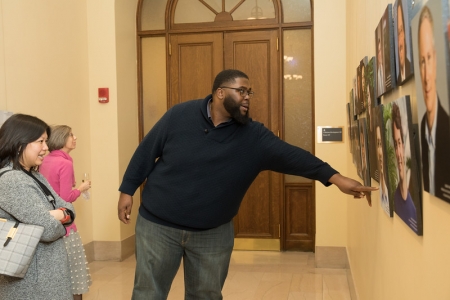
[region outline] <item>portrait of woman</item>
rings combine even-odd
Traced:
[[[422,205],[421,188],[418,175],[419,171],[418,166],[418,157],[415,155],[417,139],[414,138],[418,133],[413,131],[411,109],[409,96],[404,96],[386,105],[384,111],[387,131],[385,136],[388,155],[393,152],[395,157],[393,160],[391,155],[388,159],[388,171],[389,181],[392,187],[390,197],[394,198],[394,211],[406,224],[412,230],[418,235],[422,235],[423,230],[422,217]]]

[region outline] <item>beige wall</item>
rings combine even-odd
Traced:
[[[22,1],[1,0],[0,41],[4,41],[0,51],[0,66],[5,63],[5,68],[0,68],[0,109],[37,115],[51,124],[64,123],[71,125],[79,138],[78,149],[72,152],[77,180],[80,181],[82,172],[90,172],[93,184],[91,201],[78,200],[75,204],[78,214],[78,225],[85,244],[91,241],[121,241],[132,235],[134,226],[124,226],[117,222],[116,213],[117,189],[129,159],[137,144],[137,126],[135,24],[135,4],[128,0],[109,1],[105,0],[82,1],[78,0]],[[316,125],[345,125],[345,115],[339,117],[331,112],[340,110],[339,93],[345,100],[344,62],[341,58],[345,55],[345,43],[341,37],[345,35],[345,8],[330,1],[331,5],[320,2],[316,3],[315,74],[316,106]],[[317,246],[345,246],[347,203],[335,187],[325,188],[317,184]],[[316,154],[345,174],[345,162],[337,157],[346,156],[345,144],[316,144]],[[96,101],[97,87],[110,87],[110,104],[100,104]],[[329,31],[328,22],[331,18],[335,20],[334,31]],[[329,54],[328,45],[338,46]]]
[[[346,39],[346,11],[342,1],[314,1],[314,31],[315,113],[315,126],[347,126],[344,104],[347,100],[345,71]],[[326,187],[316,182],[316,246],[346,246],[347,234],[347,197],[334,186]],[[318,157],[327,162],[334,168],[344,175],[356,177],[352,174],[348,174],[346,160],[348,147],[347,143],[315,143],[315,153]]]
[[[0,109],[35,115],[50,124],[66,124],[72,127],[78,138],[77,149],[71,153],[74,163],[76,181],[81,182],[83,172],[90,172],[92,181],[91,199],[87,201],[81,197],[74,203],[77,213],[77,224],[84,244],[94,241],[122,241],[134,234],[134,225],[121,225],[117,218],[118,187],[126,165],[138,142],[137,119],[136,57],[135,22],[136,3],[125,0],[70,0],[22,1],[0,0]],[[110,99],[109,104],[100,104],[97,100],[98,87],[109,87]],[[132,215],[137,215],[137,204]]]
[[[91,201],[80,199],[75,203],[78,214],[77,223],[85,244],[94,241],[122,241],[133,234],[134,224],[123,226],[117,220],[117,188],[130,156],[137,144],[136,53],[134,36],[135,4],[128,0],[68,0],[24,1],[0,0],[0,109],[36,115],[51,124],[62,123],[70,125],[79,138],[78,148],[73,153],[76,179],[80,181],[82,172],[90,172],[93,184]],[[424,237],[416,237],[399,218],[387,218],[379,207],[378,192],[373,193],[373,208],[368,207],[364,200],[355,200],[342,194],[334,187],[326,188],[317,183],[317,246],[347,246],[357,291],[361,299],[449,299],[448,279],[450,275],[450,239],[447,232],[450,227],[450,205],[424,193]],[[363,56],[374,56],[373,32],[388,2],[384,0],[347,0],[347,6],[340,0],[315,1],[314,53],[315,75],[316,126],[346,126],[345,106],[356,66]],[[347,176],[357,178],[345,138],[344,144],[316,144],[316,154]],[[382,100],[388,102],[404,94],[410,94],[415,104],[415,87],[412,80]],[[110,87],[110,104],[98,104],[96,97],[98,87]],[[133,216],[137,214],[135,204]]]
[[[423,224],[424,232],[422,237],[417,236],[396,214],[393,218],[387,217],[380,207],[379,192],[374,192],[373,197],[373,208],[353,200],[348,200],[348,233],[347,246],[351,268],[357,291],[361,300],[398,299],[409,299],[413,300],[432,299],[450,299],[450,291],[448,282],[450,277],[450,237],[448,233],[450,228],[450,205],[426,193],[423,196]],[[347,0],[347,66],[346,95],[350,92],[356,67],[364,56],[371,57],[375,55],[374,31],[387,5],[394,2],[383,0]],[[387,103],[405,95],[410,95],[412,101],[413,121],[417,124],[417,114],[415,110],[416,98],[414,79],[410,79],[406,84],[383,97],[382,102]],[[348,175],[357,176],[349,154],[347,155],[347,163]],[[343,98],[340,106],[343,114],[347,99]],[[378,182],[373,182],[376,187]]]
[[[118,107],[117,105],[118,117],[118,127],[119,147],[118,157],[119,185],[131,157],[134,152],[139,141],[138,134],[138,120],[137,91],[136,24],[136,17],[137,0],[134,5],[130,5],[131,0],[116,0],[115,9],[116,23],[115,27],[116,33],[117,65],[117,81]],[[134,235],[134,227],[140,201],[139,189],[134,197],[133,218],[133,222],[129,225],[120,224],[121,234],[122,239]]]
[[[125,239],[133,234],[133,226],[120,225],[116,218],[117,188],[130,156],[137,143],[136,68],[136,55],[134,34],[135,6],[126,0],[112,1],[103,0],[87,1],[71,0],[31,1],[25,2],[1,0],[0,41],[4,41],[0,51],[0,70],[0,109],[37,115],[51,124],[66,123],[73,127],[79,138],[78,148],[73,153],[76,176],[79,182],[82,172],[90,172],[93,182],[92,197],[90,201],[79,200],[75,204],[78,214],[78,225],[85,244],[91,241],[116,241]],[[326,3],[320,1],[315,6],[315,57],[316,125],[345,126],[345,114],[337,116],[334,112],[341,110],[340,102],[346,100],[345,81],[345,63],[342,59],[345,54],[345,7],[333,1]],[[317,246],[345,246],[347,233],[346,228],[347,202],[335,187],[326,188],[317,184]],[[345,161],[339,158],[347,155],[345,144],[316,144],[317,155],[345,174]],[[110,87],[110,104],[99,104],[96,99],[97,87]],[[333,31],[329,31],[329,20],[333,20]],[[334,52],[330,53],[329,45],[333,45]],[[57,8],[58,14],[53,13]]]
[[[110,1],[86,1],[87,5],[88,32],[87,36],[89,59],[89,71],[87,75],[89,79],[90,104],[91,114],[92,168],[98,172],[92,173],[92,179],[96,181],[102,189],[96,194],[100,201],[93,201],[93,210],[104,212],[94,218],[93,225],[95,229],[93,237],[94,241],[115,241],[122,240],[134,234],[134,223],[126,226],[117,221],[117,209],[118,189],[124,170],[123,165],[127,163],[138,142],[137,121],[137,106],[135,28],[134,24],[135,18],[136,5],[124,0]],[[99,87],[109,87],[110,97],[110,102],[106,104],[100,104],[97,100],[97,92]],[[137,204],[134,208],[134,216],[136,216]]]
[[[90,155],[90,116],[87,74],[88,70],[86,8],[85,1],[69,1],[65,2],[54,0],[52,1],[1,1],[2,42],[1,61],[4,65],[0,72],[4,78],[0,104],[2,109],[17,112],[34,115],[51,124],[66,124],[72,127],[73,131],[78,138],[78,148],[71,153],[75,163],[75,174],[77,182],[80,183],[82,173],[87,172],[92,173]],[[77,224],[85,242],[92,240],[92,204],[96,197],[93,190],[93,200],[89,201],[80,198],[75,204],[78,215]],[[58,13],[48,13],[52,11],[58,11]]]

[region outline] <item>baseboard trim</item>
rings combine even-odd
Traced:
[[[135,235],[133,235],[128,238],[122,241],[93,241],[84,245],[86,256],[88,262],[97,261],[122,261],[135,253]]]
[[[315,268],[330,268],[345,269],[347,273],[347,276],[350,294],[352,300],[358,300],[359,298],[356,291],[350,266],[349,259],[346,247],[332,247],[316,246],[315,257]]]
[[[349,266],[347,254],[346,247],[334,247],[316,246],[315,257],[315,268],[332,268],[345,269],[349,268]]]
[[[87,261],[89,263],[93,262],[95,260],[94,249],[94,242],[91,242],[83,245],[84,247],[85,252]]]
[[[357,294],[353,279],[352,272],[351,273],[351,268],[348,268],[347,271],[347,276],[349,288],[350,294],[352,300],[359,300],[359,298]]]

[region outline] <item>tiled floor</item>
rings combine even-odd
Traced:
[[[315,299],[328,300],[351,299],[346,270],[342,269],[319,269],[314,267],[314,254],[301,252],[276,252],[254,251],[234,251],[232,257],[228,276],[222,292],[225,300],[263,299],[286,300],[295,300],[299,299],[306,300]],[[122,262],[109,262],[97,261],[89,264],[93,282],[89,292],[82,296],[84,300],[98,300],[131,299],[134,278],[135,258],[133,256]],[[184,299],[184,288],[182,267],[174,280],[168,299],[175,300]]]

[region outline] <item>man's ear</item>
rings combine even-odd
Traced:
[[[222,100],[225,96],[224,91],[223,89],[219,88],[218,88],[215,93],[216,93],[216,96],[220,99]]]

